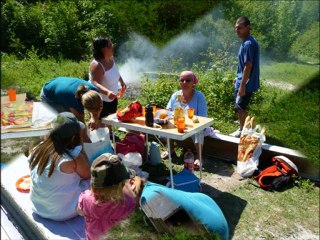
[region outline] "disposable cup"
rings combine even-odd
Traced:
[[[193,118],[194,114],[194,108],[188,108],[188,116],[191,120]]]
[[[16,101],[16,90],[14,89],[8,89],[7,91],[9,99],[9,101]]]
[[[155,118],[156,115],[156,110],[157,112],[156,108],[158,108],[156,106],[152,106],[153,110],[153,115]]]
[[[177,124],[177,128],[179,133],[184,133],[185,125],[185,119],[183,118],[178,118]]]

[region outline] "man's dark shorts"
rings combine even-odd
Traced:
[[[248,106],[253,93],[252,92],[250,93],[246,93],[245,96],[240,97],[239,95],[238,97],[238,90],[235,90],[234,94],[234,98],[235,102],[234,107],[235,110],[239,109],[246,110]]]

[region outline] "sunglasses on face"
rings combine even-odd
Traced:
[[[191,79],[180,79],[180,81],[179,79],[180,83],[188,83],[192,81]]]

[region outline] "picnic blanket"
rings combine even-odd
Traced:
[[[26,128],[31,128],[33,129],[45,127],[49,127],[49,125],[56,116],[58,114],[51,107],[44,103],[40,102],[18,101],[13,102],[5,102],[1,103],[1,130],[5,132],[10,130],[11,131],[20,130]]]
[[[21,102],[15,101],[17,102],[12,102],[2,103],[1,106],[1,129],[13,128],[30,127],[32,124],[32,122],[33,102]]]
[[[85,239],[85,225],[84,218],[80,216],[64,221],[56,221],[43,218],[33,212],[29,193],[22,192],[17,190],[16,185],[17,180],[21,177],[30,174],[29,163],[28,165],[27,157],[22,154],[12,159],[1,171],[1,203],[5,208],[13,217],[18,224],[20,230],[26,235],[27,239],[46,239],[50,240],[63,239]]]

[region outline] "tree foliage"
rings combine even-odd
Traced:
[[[319,22],[314,22],[308,29],[304,34],[298,36],[296,40],[293,43],[290,50],[291,57],[297,58],[301,60],[309,61],[317,63],[319,63],[320,56],[319,43],[320,39],[319,38]]]
[[[7,53],[12,53],[21,57],[25,56],[27,50],[34,46],[41,57],[52,56],[57,58],[61,57],[69,59],[79,60],[89,56],[91,51],[91,46],[93,39],[100,35],[110,36],[115,43],[120,44],[126,40],[130,32],[135,31],[143,35],[148,36],[157,43],[163,43],[176,34],[202,14],[211,9],[220,0],[214,1],[199,0],[195,9],[191,8],[194,2],[190,0],[176,1],[163,0],[159,1],[144,0],[100,1],[89,0],[31,1],[5,0],[1,2],[1,50]]]
[[[319,1],[280,1],[276,0],[264,1],[246,0],[242,1],[232,0],[227,1],[215,0],[198,0],[196,4],[191,0],[160,0],[156,1],[148,0],[123,0],[119,1],[111,0],[104,1],[84,0],[77,0],[73,1],[65,0],[56,1],[46,0],[39,1],[31,0],[22,1],[16,0],[3,0],[1,4],[1,51],[8,53],[13,53],[23,58],[32,45],[43,58],[48,56],[79,60],[91,55],[91,45],[94,38],[100,35],[109,35],[118,46],[127,41],[129,34],[135,32],[147,37],[155,44],[162,45],[183,31],[190,30],[190,26],[197,24],[196,20],[203,18],[198,27],[198,32],[206,36],[210,36],[209,40],[211,44],[220,43],[219,47],[225,51],[232,52],[235,35],[229,33],[237,18],[242,15],[248,16],[252,23],[252,33],[258,40],[261,46],[262,52],[267,53],[279,59],[287,57],[290,51],[297,48],[297,39],[304,35],[306,39],[314,36],[315,29],[308,31],[314,23],[319,23]],[[306,54],[313,57],[317,55],[318,48],[306,49]],[[217,25],[218,21],[224,21],[223,25]]]
[[[314,22],[319,23],[319,1],[280,1],[276,0],[264,1],[247,0],[241,1],[231,0],[223,3],[225,16],[226,19],[231,19],[234,23],[240,14],[246,16],[250,19],[252,27],[252,33],[258,40],[264,53],[271,55],[277,59],[282,59],[288,57],[289,50],[297,38],[305,33]],[[312,54],[316,54],[317,48],[315,48]]]

